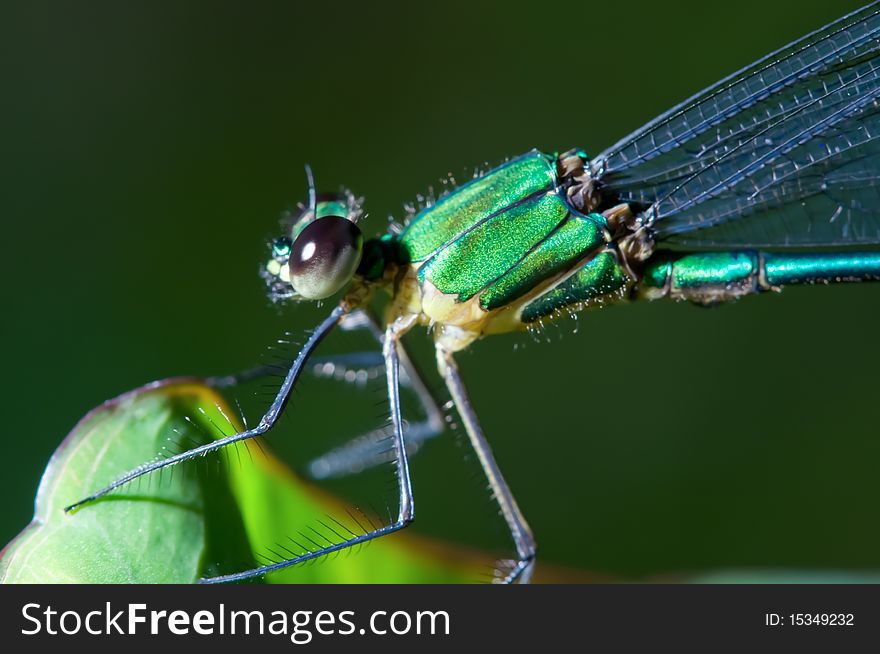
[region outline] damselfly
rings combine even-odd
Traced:
[[[341,293],[341,299],[300,349],[269,409],[255,427],[139,467],[67,509],[74,509],[151,472],[268,432],[276,424],[307,362],[323,339],[339,324],[370,330],[381,344],[390,406],[399,503],[397,518],[389,524],[250,570],[204,580],[210,582],[235,581],[272,572],[398,531],[411,523],[415,513],[406,447],[440,432],[443,423],[436,403],[409,363],[400,339],[416,326],[428,327],[434,339],[437,366],[516,545],[516,557],[499,580],[528,582],[535,559],[535,540],[493,457],[456,367],[454,355],[486,335],[537,327],[564,314],[622,302],[666,298],[710,305],[792,285],[880,279],[880,251],[866,248],[880,244],[880,110],[880,9],[872,4],[810,34],[700,92],[593,158],[577,148],[558,154],[533,151],[510,160],[447,193],[380,237],[364,240],[359,226],[362,202],[351,193],[317,194],[310,176],[310,201],[290,218],[263,271],[273,300],[322,300]],[[379,454],[361,441],[313,462],[312,473],[323,477],[375,462]],[[412,381],[429,420],[406,428],[401,418],[399,388],[402,377]],[[213,379],[216,386],[233,385],[250,374]],[[383,312],[376,318],[370,308],[384,296]]]

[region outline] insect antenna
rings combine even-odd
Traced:
[[[309,196],[309,210],[315,214],[317,218],[316,211],[317,199],[316,187],[312,170],[310,165],[306,163],[304,167],[307,179]]]

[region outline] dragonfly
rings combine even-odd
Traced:
[[[880,280],[880,20],[880,4],[873,3],[802,37],[694,95],[594,157],[577,148],[551,153],[535,150],[509,160],[438,197],[380,236],[365,239],[360,228],[364,202],[349,191],[318,193],[308,167],[309,197],[287,220],[262,270],[271,299],[282,303],[339,299],[297,352],[268,410],[253,427],[140,466],[65,509],[71,512],[144,475],[268,433],[277,423],[321,342],[336,328],[369,330],[381,347],[390,416],[391,459],[396,469],[397,519],[249,570],[202,579],[209,583],[242,581],[346,549],[406,528],[416,514],[408,459],[416,445],[444,430],[443,413],[408,357],[402,337],[416,328],[426,328],[434,339],[436,365],[509,531],[516,554],[496,580],[507,583],[527,583],[536,561],[536,540],[497,464],[456,365],[456,354],[489,335],[538,328],[561,316],[617,304],[664,299],[711,306],[793,285]],[[357,439],[311,462],[313,476],[331,476],[375,464],[382,456],[374,439]],[[427,417],[422,423],[405,423],[401,414],[401,385],[415,389]],[[231,387],[262,372],[258,370],[209,380],[217,387]],[[335,365],[355,369],[364,362],[355,355],[337,357]]]

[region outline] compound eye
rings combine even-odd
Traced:
[[[297,236],[290,249],[288,263],[291,283],[295,291],[303,298],[317,300],[329,297],[337,292],[351,280],[360,262],[363,244],[363,237],[359,228],[351,221],[339,216],[329,215],[320,218],[306,226]]]

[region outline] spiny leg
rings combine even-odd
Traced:
[[[208,385],[220,389],[233,387],[259,378],[277,375],[280,370],[288,370],[293,363],[293,358],[276,363],[265,363],[233,374],[212,376],[203,378],[203,382]],[[363,352],[359,353],[311,357],[311,371],[318,376],[322,376],[320,371],[327,365],[335,369],[341,366],[347,368],[371,368],[384,365],[381,353],[375,352]],[[344,331],[353,331],[359,329],[364,329],[363,310],[358,309],[346,314],[338,325]],[[281,339],[277,344],[290,345],[289,341]],[[378,342],[381,342],[381,330]]]
[[[242,581],[325,556],[403,529],[411,523],[414,517],[414,506],[407,454],[404,442],[399,396],[399,338],[411,325],[411,320],[397,322],[389,326],[385,334],[383,348],[392,425],[394,429],[394,444],[399,492],[399,511],[397,519],[391,524],[373,529],[365,533],[311,550],[307,550],[296,556],[242,572],[202,579],[200,583],[222,583]]]
[[[393,460],[393,429],[387,425],[359,435],[342,445],[310,461],[306,468],[313,479],[323,479],[347,476]],[[425,417],[420,421],[404,423],[404,433],[408,455],[414,455],[424,442],[442,433],[444,426],[444,415],[401,342],[400,346],[401,386],[413,390]],[[316,377],[357,384],[365,382],[378,369],[384,368],[384,360],[381,352],[356,352],[345,354],[312,357],[309,372]],[[263,364],[238,373],[204,378],[205,383],[216,388],[228,388],[262,377],[276,374],[281,364]],[[365,330],[371,333],[381,347],[383,332],[376,319],[366,310],[360,309],[347,314],[340,324],[340,328],[345,331]]]
[[[220,449],[228,445],[262,435],[273,427],[286,406],[291,393],[309,358],[318,345],[340,321],[345,315],[348,309],[344,304],[339,304],[310,336],[292,364],[272,404],[256,426],[171,456],[141,466],[127,473],[103,488],[64,509],[67,512],[101,497],[139,477],[161,469]]]
[[[436,350],[438,370],[445,381],[465,428],[473,448],[485,473],[495,499],[508,526],[517,551],[518,561],[500,582],[505,583],[512,583],[518,580],[522,583],[528,583],[532,575],[536,551],[536,547],[533,535],[518,506],[495,460],[490,447],[483,434],[477,417],[471,405],[454,360],[451,353],[444,350],[438,345]]]
[[[279,369],[283,368],[285,364],[278,364],[270,363],[256,366],[240,372],[227,375],[206,377],[203,381],[207,385],[219,389],[230,388],[247,382],[253,380],[274,375],[278,373]]]
[[[427,419],[438,432],[443,430],[443,414],[438,403],[427,387],[408,353],[402,341],[398,345],[399,359],[402,370],[401,383],[403,387],[410,388],[416,393]],[[363,328],[369,330],[379,344],[383,344],[384,339],[382,330],[377,320],[369,311],[364,309],[352,313],[344,323],[344,329],[354,329]]]
[[[388,448],[388,441],[394,437],[393,426],[386,426],[363,434],[311,461],[308,465],[309,475],[317,480],[338,477],[359,472],[393,459],[393,446]],[[404,426],[404,436],[408,454],[413,455],[425,441],[442,433],[444,426],[444,416],[439,404],[426,385],[401,341],[398,348],[401,369],[400,386],[412,389],[420,404],[425,418],[417,422],[407,422]],[[342,326],[347,330],[364,329],[369,331],[381,345],[383,341],[383,333],[374,317],[364,310],[349,315]]]
[[[326,379],[356,386],[363,386],[370,380],[384,375],[384,360],[380,351],[364,351],[319,357],[315,357],[310,368],[310,372],[315,378]]]

